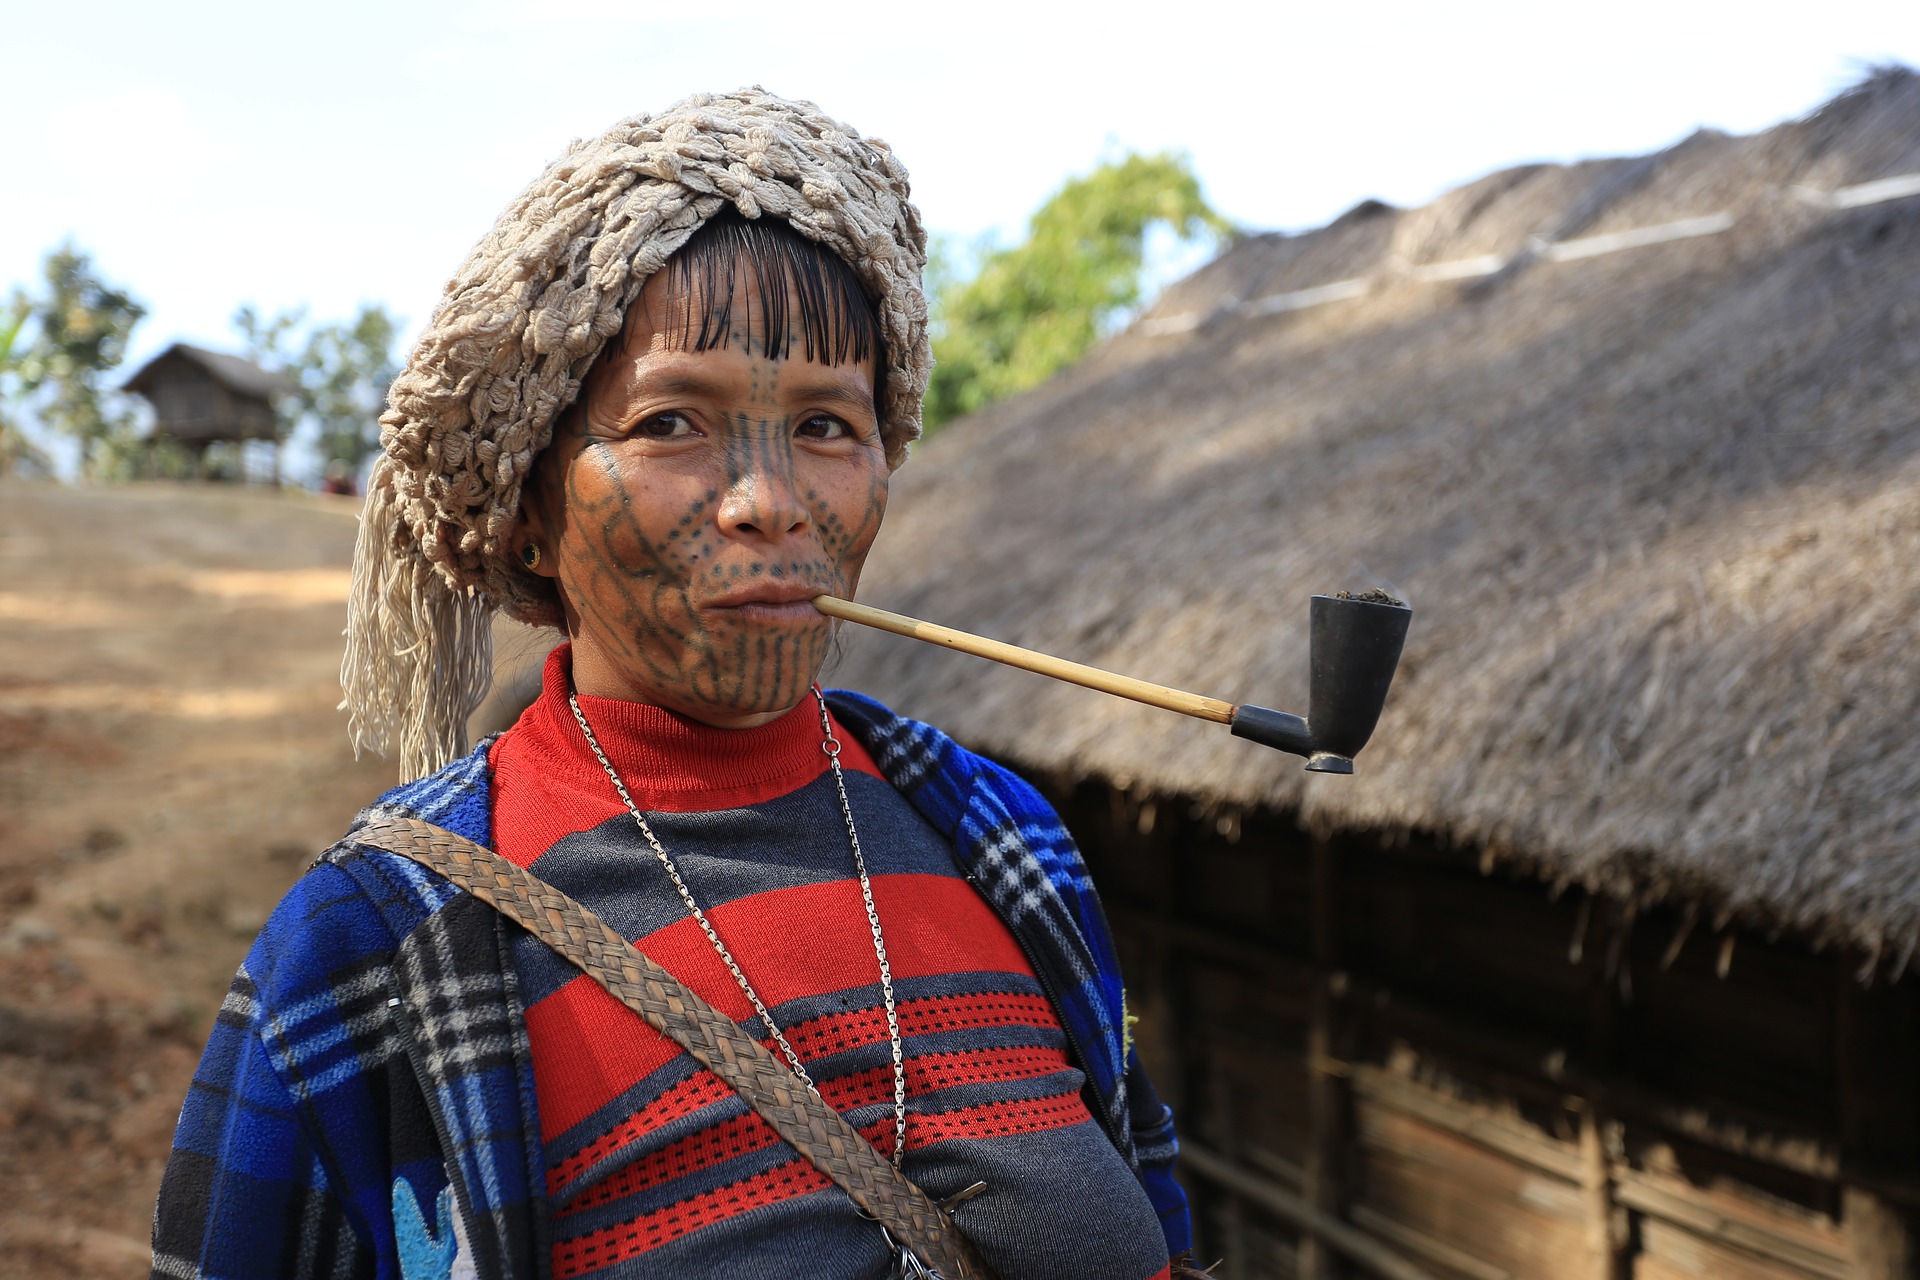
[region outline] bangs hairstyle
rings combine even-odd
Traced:
[[[829,248],[799,233],[776,217],[747,218],[730,209],[702,225],[663,266],[677,297],[662,320],[665,339],[674,348],[698,353],[731,345],[738,305],[745,304],[744,327],[771,359],[789,358],[797,345],[806,359],[830,365],[871,362],[875,371],[874,404],[881,405],[883,365],[878,314],[851,265]]]

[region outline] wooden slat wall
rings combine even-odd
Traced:
[[[1742,935],[1730,972],[1720,975],[1721,937],[1672,910],[1640,916],[1506,874],[1482,875],[1471,854],[1412,839],[1393,849],[1347,840],[1322,847],[1323,877],[1314,881],[1315,842],[1276,814],[1222,815],[1166,799],[1147,806],[1096,783],[1050,789],[1088,853],[1120,942],[1142,1053],[1189,1140],[1272,1190],[1263,1202],[1189,1174],[1205,1263],[1225,1253],[1222,1280],[1376,1275],[1383,1256],[1435,1280],[1642,1280],[1703,1276],[1750,1280],[1884,1280],[1907,1271],[1876,1263],[1920,1201],[1913,1105],[1896,1133],[1875,1133],[1870,1173],[1851,1173],[1860,1138],[1841,1139],[1845,1087],[1837,1064],[1835,1003],[1846,1005],[1853,1040],[1920,1059],[1913,994],[1836,1002],[1835,975],[1854,961]],[[1384,1250],[1368,1266],[1305,1229],[1316,1205]],[[1882,1240],[1863,1252],[1864,1213],[1850,1236],[1842,1204],[1868,1203]]]
[[[1361,1169],[1354,1204],[1512,1275],[1549,1275],[1568,1259],[1577,1259],[1583,1250],[1582,1209],[1578,1182],[1547,1174],[1397,1109],[1390,1100],[1375,1098],[1361,1102],[1358,1134]]]
[[[176,355],[155,368],[148,378],[146,394],[155,407],[158,433],[188,442],[248,439],[277,439],[280,427],[272,408],[264,399],[236,394],[195,362]]]

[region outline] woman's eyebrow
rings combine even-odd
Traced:
[[[867,388],[850,385],[844,381],[817,379],[804,379],[782,388],[791,398],[841,404],[867,412],[874,411],[873,396]]]
[[[692,371],[666,370],[649,370],[641,373],[630,385],[628,394],[635,395],[719,399],[731,392],[726,380],[707,377]],[[864,386],[851,385],[847,380],[802,376],[792,382],[782,381],[779,397],[783,400],[808,400],[841,405],[868,413],[876,411],[871,391]]]
[[[720,382],[691,373],[649,371],[641,374],[632,385],[632,392],[669,396],[713,397],[721,394],[723,388]]]

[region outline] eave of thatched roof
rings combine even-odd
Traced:
[[[1307,598],[1317,591],[1385,585],[1413,603],[1416,620],[1385,716],[1351,779],[1321,778],[1219,729],[888,637],[854,636],[838,677],[1016,763],[1233,805],[1289,807],[1318,828],[1437,830],[1554,879],[1636,899],[1703,898],[1722,915],[1904,957],[1920,935],[1920,198],[1834,211],[1796,193],[1920,170],[1920,77],[1891,72],[1805,119],[1747,139],[1701,134],[1658,156],[1496,173],[1416,211],[1364,210],[1318,233],[1250,239],[1170,292],[1155,311],[1213,317],[1179,337],[1125,333],[1050,385],[949,428],[896,477],[892,510],[860,595],[873,603],[1210,695],[1305,712]],[[1738,217],[1728,233],[1569,263],[1528,259],[1527,238],[1604,234],[1721,211]],[[1367,280],[1364,298],[1268,318],[1234,314],[1238,302],[1347,278]],[[1493,253],[1516,261],[1479,282],[1413,284],[1406,266]]]

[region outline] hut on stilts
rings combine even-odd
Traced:
[[[153,439],[176,442],[192,457],[194,475],[204,479],[220,473],[215,468],[228,467],[236,479],[248,478],[242,451],[249,442],[259,441],[271,443],[268,482],[278,484],[281,424],[273,402],[295,390],[288,377],[265,370],[243,357],[177,342],[137,370],[123,385],[126,391],[140,395],[152,405],[154,413]]]
[[[1172,290],[1126,332],[1050,385],[948,428],[903,472],[861,596],[873,603],[1236,702],[1305,710],[1307,598],[1317,591],[1387,587],[1414,605],[1414,627],[1386,713],[1353,778],[1324,778],[1219,729],[884,636],[855,636],[839,676],[1005,760],[1049,791],[1084,845],[1121,941],[1141,1049],[1179,1115],[1204,1257],[1225,1277],[1891,1279],[1920,1265],[1920,814],[1920,76],[1887,69],[1804,119],[1749,138],[1702,133],[1653,156],[1505,170],[1409,211],[1368,204],[1317,232],[1251,237]]]

